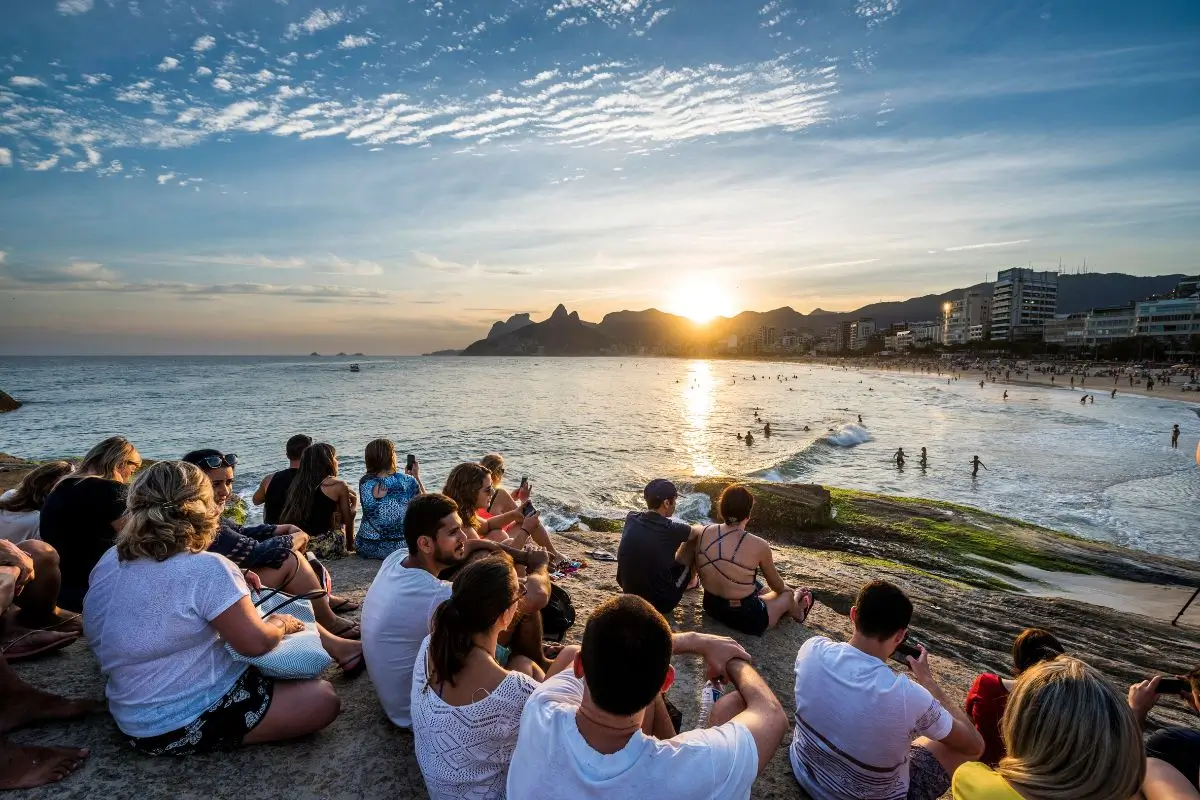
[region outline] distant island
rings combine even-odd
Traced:
[[[446,349],[422,354],[423,357],[434,357],[457,356],[462,355],[464,351],[457,349]]]

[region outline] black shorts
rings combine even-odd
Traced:
[[[926,748],[914,745],[910,748],[909,769],[909,787],[906,800],[936,800],[951,789],[951,778],[934,755]]]
[[[1146,756],[1159,759],[1169,764],[1181,773],[1193,786],[1200,789],[1200,731],[1183,728],[1168,728],[1156,732],[1148,740],[1146,746]]]
[[[740,600],[729,600],[706,591],[703,595],[703,607],[705,612],[720,622],[740,632],[756,636],[762,636],[768,628],[770,623],[768,610],[766,604],[756,592]]]
[[[148,755],[169,755],[178,756],[222,750],[230,750],[240,747],[246,735],[260,723],[268,711],[273,695],[274,681],[264,676],[251,665],[224,696],[189,724],[170,732],[146,738],[129,737],[129,743],[135,749]]]

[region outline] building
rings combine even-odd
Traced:
[[[998,341],[1012,341],[1042,337],[1046,323],[1054,319],[1057,309],[1058,273],[1050,271],[1040,272],[1029,269],[1015,268],[1000,272],[993,287],[991,309],[991,339]]]
[[[1044,323],[1043,330],[1043,339],[1046,344],[1056,344],[1063,347],[1073,349],[1082,348],[1085,344],[1086,329],[1089,312],[1080,312],[1067,315],[1058,315]]]
[[[944,323],[941,341],[947,344],[964,344],[970,340],[970,329],[977,325],[984,325],[986,329],[990,328],[991,318],[991,294],[984,290],[964,290],[961,297],[953,299],[944,306]]]
[[[943,324],[935,321],[927,321],[909,324],[908,329],[912,334],[911,338],[914,345],[936,344],[940,344],[944,343],[944,329]]]
[[[850,330],[848,340],[848,348],[852,350],[861,350],[865,348],[870,338],[875,334],[876,330],[875,321],[871,318],[861,318],[850,323]]]
[[[847,320],[840,323],[837,329],[837,350],[840,351],[851,349],[853,342],[853,328],[854,322]]]
[[[1089,312],[1084,338],[1085,347],[1097,347],[1134,337],[1136,333],[1136,304],[1131,303],[1126,305],[1093,309]]]
[[[1200,296],[1175,299],[1155,299],[1138,302],[1136,306],[1135,335],[1154,337],[1188,337],[1194,334],[1200,334]]]

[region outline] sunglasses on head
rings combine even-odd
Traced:
[[[235,467],[237,462],[237,458],[236,454],[231,453],[223,455],[211,455],[199,459],[199,465],[209,469],[216,469],[224,466]]]

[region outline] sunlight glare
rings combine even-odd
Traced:
[[[696,277],[686,279],[674,288],[675,297],[667,311],[685,317],[699,324],[706,324],[718,316],[732,316],[735,312],[734,299],[730,294],[727,288],[720,285],[716,279],[709,277]]]

